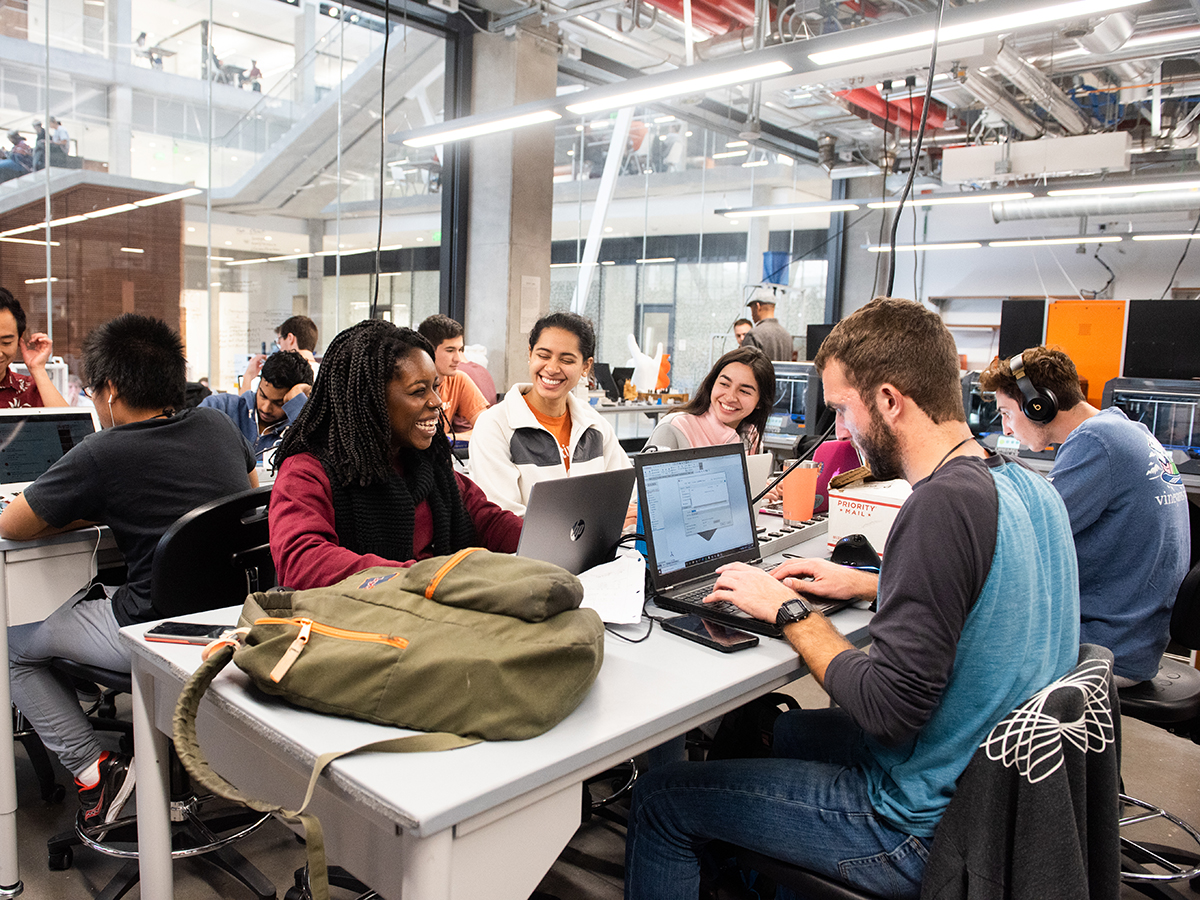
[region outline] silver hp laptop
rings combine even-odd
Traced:
[[[638,455],[634,460],[642,506],[641,519],[647,550],[647,560],[658,607],[694,615],[759,634],[779,636],[778,626],[751,617],[730,602],[702,603],[716,582],[716,569],[731,562],[760,563],[760,551],[751,504],[745,455],[741,443]],[[805,598],[823,611],[832,611],[847,604]]]
[[[51,408],[22,408],[0,409],[0,499],[6,502],[42,475],[52,465],[87,436],[100,430],[100,423],[94,408],[55,407]]]
[[[622,530],[632,494],[635,476],[632,468],[535,483],[530,493],[517,555],[556,564],[576,575],[595,566],[611,560]]]

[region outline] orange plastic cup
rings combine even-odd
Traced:
[[[793,522],[802,522],[813,518],[817,479],[820,472],[820,467],[803,467],[794,465],[782,482],[782,500],[784,519]]]

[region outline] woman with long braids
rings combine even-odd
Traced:
[[[454,471],[449,444],[441,427],[432,345],[416,332],[377,320],[366,320],[339,333],[328,347],[310,399],[284,437],[275,456],[280,467],[270,506],[270,543],[279,584],[296,589],[327,586],[370,566],[406,566],[417,560],[477,545],[500,552],[515,552],[523,520],[491,503],[474,483]]]

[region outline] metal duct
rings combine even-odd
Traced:
[[[1001,44],[994,63],[995,67],[1019,88],[1037,105],[1059,122],[1071,134],[1082,134],[1090,131],[1090,122],[1064,92],[1055,85],[1044,74],[1007,45]]]
[[[1137,20],[1135,16],[1127,11],[1122,11],[1107,16],[1097,22],[1083,34],[1074,39],[1082,47],[1092,53],[1099,54],[1111,53],[1123,46],[1132,34]]]
[[[1027,137],[1033,138],[1041,135],[1043,130],[1039,124],[1022,110],[995,81],[972,68],[964,73],[962,84],[970,93]]]
[[[1087,216],[1123,215],[1191,210],[1200,209],[1200,191],[1152,195],[1044,197],[994,203],[990,205],[993,221],[998,222],[1054,218],[1071,218]]]

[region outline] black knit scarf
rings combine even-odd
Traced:
[[[423,501],[427,501],[432,515],[433,531],[432,555],[446,555],[477,543],[475,529],[463,502],[451,466],[436,458],[428,451],[404,453],[401,472],[393,470],[386,485],[359,485],[339,486],[332,472],[325,467],[331,484],[336,528],[340,545],[359,554],[373,554],[400,562],[415,558],[414,537],[415,509]]]

